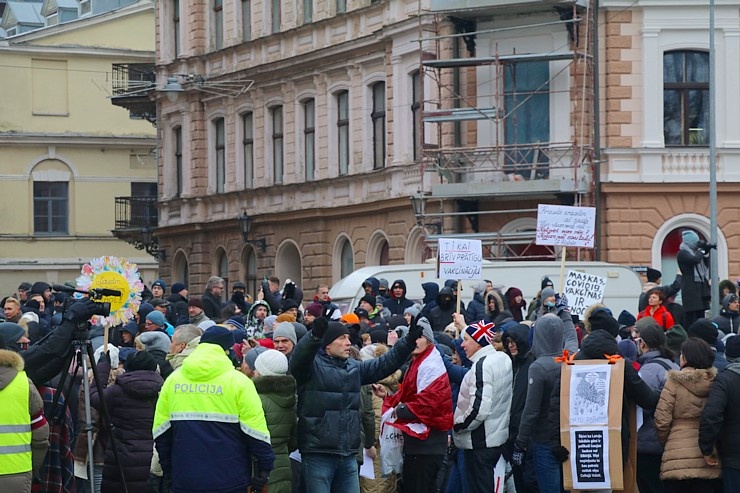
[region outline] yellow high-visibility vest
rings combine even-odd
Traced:
[[[25,372],[20,371],[10,384],[0,391],[0,443],[0,475],[6,475],[27,472],[32,470],[32,452],[31,443],[32,439],[31,424],[31,417],[29,411],[29,382]]]

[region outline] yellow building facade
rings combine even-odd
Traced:
[[[145,283],[158,278],[158,264],[151,256],[114,237],[115,196],[156,195],[156,130],[147,120],[131,118],[128,112],[111,104],[109,99],[112,64],[151,63],[154,55],[154,2],[145,1],[110,12],[83,18],[0,40],[0,77],[3,87],[0,97],[0,206],[4,219],[0,234],[0,296],[11,295],[22,281],[63,282],[77,277],[83,264],[92,258],[107,255],[123,257],[137,264]]]

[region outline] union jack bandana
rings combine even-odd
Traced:
[[[496,325],[492,322],[486,322],[481,320],[466,327],[465,331],[466,331],[468,335],[482,346],[486,346],[492,343],[493,335],[493,330]]]

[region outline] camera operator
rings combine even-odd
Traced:
[[[90,299],[82,299],[71,305],[65,314],[61,324],[49,334],[26,349],[18,351],[25,363],[25,370],[29,378],[37,385],[43,384],[59,374],[73,349],[72,341],[84,335],[87,328],[87,321],[100,310],[99,305]]]
[[[682,233],[682,240],[677,257],[678,266],[682,275],[682,302],[685,313],[685,327],[689,327],[697,320],[704,317],[706,312],[709,308],[712,293],[709,281],[710,274],[709,267],[709,257],[711,249],[716,249],[716,245],[708,243],[700,239],[697,233],[691,230],[687,230]]]

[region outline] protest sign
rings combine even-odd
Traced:
[[[480,240],[455,239],[440,238],[438,245],[437,276],[439,279],[478,280],[482,279],[482,246]]]
[[[622,459],[622,414],[625,362],[622,358],[611,362],[607,360],[576,360],[561,366],[560,407],[560,429],[561,445],[569,450],[569,457],[563,466],[563,477],[565,489],[570,491],[600,489],[631,490],[625,479],[627,466]],[[627,463],[634,464],[636,451],[630,447]],[[606,411],[606,426],[593,426],[597,422],[602,422]]]
[[[593,247],[595,232],[595,207],[580,207],[539,204],[538,209],[536,233],[536,245],[543,245],[583,247]]]
[[[570,305],[571,313],[581,317],[585,312],[588,307],[596,303],[600,303],[603,299],[607,279],[603,277],[575,271],[568,271],[566,276],[564,290]]]

